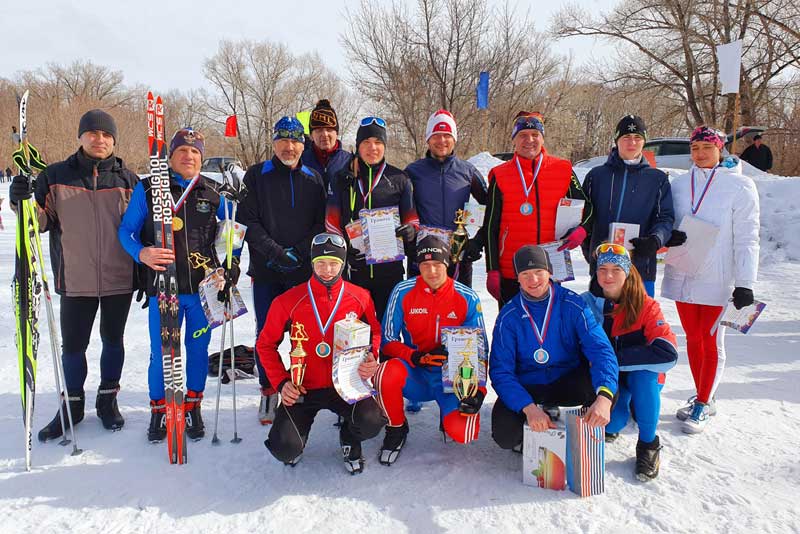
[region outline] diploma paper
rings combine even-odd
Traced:
[[[446,228],[432,226],[420,225],[415,242],[419,243],[425,236],[431,235],[439,239],[449,249],[453,232]]]
[[[554,282],[563,282],[575,280],[570,250],[566,249],[560,252],[557,250],[563,243],[563,241],[556,241],[538,245],[547,252],[554,271],[551,278]]]
[[[609,228],[609,239],[611,243],[623,245],[629,251],[633,249],[633,245],[629,240],[639,237],[640,229],[640,225],[632,223],[611,222]]]
[[[448,350],[448,358],[442,365],[442,381],[444,393],[453,393],[453,384],[459,368],[464,361],[466,355],[477,374],[479,386],[483,387],[486,385],[487,361],[486,341],[483,330],[477,327],[442,327],[440,336],[443,346]]]
[[[750,305],[737,310],[733,304],[733,299],[731,298],[722,315],[719,323],[720,325],[732,328],[746,335],[766,306],[765,302],[757,301]]]
[[[366,358],[368,351],[368,347],[362,347],[336,352],[334,356],[332,373],[332,377],[335,389],[342,399],[346,401],[349,405],[369,397],[376,393],[371,384],[362,380],[358,373],[358,367]]]
[[[218,298],[219,291],[224,287],[224,269],[218,268],[203,279],[199,284],[198,291],[203,309],[205,315],[211,329],[215,328],[223,323],[226,312],[226,307]],[[241,316],[246,313],[247,309],[238,289],[235,285],[232,288],[232,294],[231,311],[228,312],[228,320]]]
[[[368,210],[364,209],[359,212],[362,227],[365,246],[366,264],[375,264],[399,261],[405,259],[402,240],[395,235],[396,228],[400,226],[399,208],[396,206],[386,208],[381,208]]]
[[[713,224],[691,215],[685,215],[677,228],[687,234],[687,240],[683,245],[669,248],[664,260],[666,264],[685,274],[693,275],[699,272],[705,263],[709,252],[713,247],[720,229]]]
[[[558,239],[564,238],[568,231],[580,225],[582,217],[585,201],[579,199],[561,198],[559,202],[557,209],[555,228],[555,237]]]
[[[464,215],[466,223],[469,226],[479,227],[483,225],[485,214],[486,206],[480,204],[476,202],[469,201],[464,204]]]
[[[234,221],[229,220],[221,223],[218,226],[217,232],[214,243],[215,250],[217,254],[217,258],[225,258],[227,253],[227,233],[232,227],[233,231],[233,243],[232,250],[239,250],[243,245],[246,232],[247,226]]]
[[[365,245],[363,237],[363,229],[360,220],[355,220],[346,225],[345,229],[348,235],[351,247],[358,252],[363,254],[365,250]]]

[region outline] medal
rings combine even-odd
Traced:
[[[525,202],[520,205],[520,213],[524,216],[528,216],[532,214],[534,210],[532,204],[527,200],[539,174],[543,159],[543,155],[540,155],[533,174],[533,179],[529,187],[526,183],[523,171],[519,162],[519,157],[515,158],[515,161],[525,197]]]
[[[540,364],[546,364],[549,360],[549,352],[542,347],[548,330],[554,298],[551,291],[541,329],[535,323],[525,304],[521,292],[519,297],[521,306],[530,323],[540,347],[533,352],[533,360]]]
[[[184,222],[183,221],[180,217],[176,216],[173,215],[172,223],[172,227],[173,231],[180,231],[182,230],[184,226]]]
[[[549,354],[544,348],[540,348],[533,352],[534,361],[540,364],[546,364],[549,359]]]
[[[184,222],[177,214],[183,205],[189,194],[197,183],[199,178],[199,174],[191,180],[177,202],[174,202],[172,210],[173,212],[172,227],[173,231],[181,231],[184,227]]]
[[[520,210],[521,214],[527,216],[532,214],[533,212],[533,205],[529,202],[524,202],[524,203],[520,205]]]
[[[329,356],[331,352],[331,347],[327,342],[323,341],[316,345],[315,351],[317,355],[321,358],[325,358]]]
[[[323,339],[316,347],[315,352],[319,358],[327,358],[331,353],[331,348],[329,344],[324,341],[324,338],[331,325],[342,300],[344,292],[344,283],[342,283],[336,302],[325,324],[323,326],[311,287],[310,279],[307,283],[307,290],[315,317],[317,325],[321,333]]]

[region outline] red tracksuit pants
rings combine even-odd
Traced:
[[[723,310],[722,306],[715,306],[676,302],[677,311],[683,328],[685,332],[688,358],[697,393],[697,401],[707,403],[714,395],[722,377],[726,359],[724,344],[725,327],[720,326],[712,333],[711,331]]]

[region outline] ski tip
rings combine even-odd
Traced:
[[[152,91],[148,91],[147,95],[147,99],[150,100],[154,99]]]

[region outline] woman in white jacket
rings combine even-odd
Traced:
[[[696,396],[689,399],[687,406],[678,410],[677,417],[683,421],[682,430],[687,433],[701,433],[711,416],[715,415],[714,394],[722,376],[725,363],[724,327],[715,328],[724,306],[731,300],[737,309],[753,304],[753,287],[756,281],[759,256],[759,199],[755,185],[751,179],[741,174],[741,164],[737,158],[721,158],[724,136],[704,125],[694,130],[691,137],[691,156],[694,164],[687,174],[678,177],[671,183],[676,220],[685,228],[684,217],[694,217],[714,226],[718,231],[715,240],[709,240],[707,254],[696,270],[667,264],[662,285],[662,296],[674,300],[686,338],[688,357],[696,388]]]

